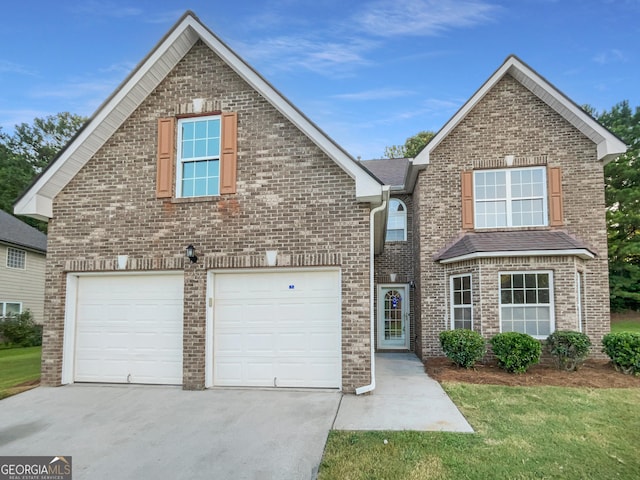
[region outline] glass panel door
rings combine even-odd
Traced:
[[[408,320],[409,316],[408,303],[408,290],[406,286],[397,286],[379,288],[378,309],[378,348],[383,349],[409,349],[409,328]]]

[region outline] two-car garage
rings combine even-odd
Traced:
[[[207,303],[207,318],[201,320],[206,332],[207,358],[207,386],[309,387],[341,388],[341,282],[339,269],[265,269],[246,271],[214,271],[207,274],[207,297],[200,300]],[[184,277],[182,273],[169,272],[155,273],[128,272],[108,274],[69,274],[62,383],[86,382],[165,384],[182,384],[184,346],[197,343],[197,339],[183,339]]]

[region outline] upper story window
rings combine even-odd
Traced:
[[[386,241],[407,241],[407,216],[406,205],[401,200],[395,199],[391,199],[389,203],[389,210],[387,226]]]
[[[206,116],[193,118],[179,119],[178,124],[178,139],[176,197],[182,197],[215,196],[220,194],[220,163],[221,123],[220,116]]]
[[[7,252],[6,266],[9,268],[21,269],[25,269],[26,251],[8,247]]]
[[[480,170],[474,172],[474,196],[475,228],[527,227],[532,226],[548,226],[546,171],[544,167],[495,170]]]

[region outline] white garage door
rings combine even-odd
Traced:
[[[76,338],[74,380],[80,382],[103,382],[159,384],[182,384],[182,374],[183,274],[165,275],[130,275],[82,276],[78,278],[76,317]]]
[[[214,342],[213,379],[216,386],[258,386],[339,388],[341,383],[341,336],[340,273],[336,270],[311,271],[290,270],[274,272],[223,273],[214,275]]]

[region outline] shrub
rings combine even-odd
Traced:
[[[446,356],[459,366],[466,368],[470,368],[486,354],[486,345],[485,341],[481,335],[475,331],[463,329],[444,331],[440,333],[440,343],[444,351]]]
[[[640,333],[623,332],[606,334],[602,339],[603,349],[602,351],[610,357],[617,371],[621,371],[626,374],[640,375]]]
[[[541,343],[529,335],[523,333],[511,332],[506,332],[494,336],[490,341],[493,352],[497,358],[499,366],[509,372],[514,373],[525,373],[530,366],[539,362],[541,353]]]
[[[557,331],[548,336],[547,341],[547,345],[551,354],[556,360],[558,368],[570,371],[575,371],[580,367],[589,354],[591,342],[587,335],[576,331]]]
[[[42,326],[35,324],[32,319],[30,311],[26,310],[25,312],[16,315],[12,315],[0,320],[0,337],[4,338],[4,342],[12,346],[23,347],[40,346],[42,343]]]

